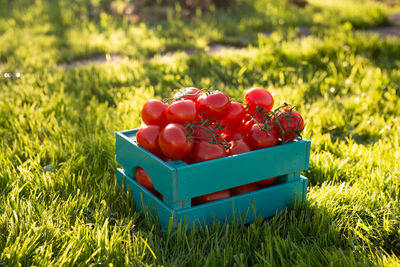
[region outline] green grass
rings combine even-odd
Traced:
[[[87,7],[98,1],[44,1],[0,1],[0,265],[90,265],[105,264],[201,266],[267,266],[282,265],[319,266],[400,265],[400,39],[360,33],[354,30],[387,24],[391,8],[377,2],[345,1],[313,1],[303,10],[279,1],[238,1],[239,7],[225,11],[215,10],[195,16],[190,22],[171,11],[167,19],[132,24],[122,17],[114,17],[104,12],[93,18],[87,16]],[[159,226],[152,223],[148,215],[136,213],[129,193],[118,193],[114,176],[116,169],[114,135],[115,131],[140,127],[140,107],[150,98],[167,97],[173,89],[192,85],[220,89],[240,99],[245,89],[258,85],[270,89],[278,104],[284,100],[296,105],[307,122],[304,136],[312,140],[310,170],[304,173],[310,180],[307,202],[296,205],[294,210],[244,226],[234,224],[214,225],[185,234],[180,228],[170,237],[163,234]],[[121,62],[65,69],[61,65],[72,60],[106,53],[118,53],[122,58]],[[203,50],[214,42],[246,45],[245,49],[210,55]],[[299,26],[310,26],[312,35],[301,39],[295,34]],[[4,79],[4,72],[21,72],[20,79]],[[179,53],[163,56],[166,51],[191,49],[193,54]],[[259,32],[275,32],[268,37]]]

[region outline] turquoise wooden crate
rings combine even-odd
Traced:
[[[180,209],[174,209],[156,197],[152,193],[136,182],[134,178],[128,176],[123,169],[117,169],[117,183],[132,191],[132,195],[136,206],[136,210],[141,211],[146,207],[159,222],[163,229],[167,229],[170,221],[174,229],[179,223],[186,224],[191,228],[194,224],[199,225],[209,224],[213,222],[230,222],[236,220],[241,223],[246,223],[253,222],[258,215],[265,218],[275,215],[279,211],[292,208],[295,199],[304,200],[306,195],[308,179],[302,175],[295,180],[290,181],[232,197],[192,207]]]
[[[290,203],[296,195],[305,198],[307,185],[307,179],[300,176],[300,171],[309,169],[310,140],[300,139],[286,144],[219,159],[188,165],[181,161],[173,161],[165,162],[137,145],[135,137],[138,129],[116,132],[116,151],[117,161],[122,164],[124,170],[117,170],[118,183],[122,183],[121,177],[126,177],[126,185],[132,189],[135,202],[140,203],[138,193],[143,195],[143,202],[150,207],[160,205],[157,210],[161,225],[165,226],[165,220],[170,217],[169,212],[176,214],[174,222],[188,215],[188,222],[196,221],[194,217],[198,216],[209,221],[212,213],[217,217],[225,213],[233,215],[234,210],[227,211],[227,203],[231,203],[234,198],[243,204],[238,211],[245,211],[244,207],[248,208],[256,201],[258,209],[265,200],[277,202],[269,208],[263,207],[262,217],[266,217],[285,207],[290,207]],[[278,176],[278,185],[228,199],[191,207],[191,198],[210,193],[262,180]],[[155,187],[164,197],[164,201],[160,201],[153,195],[134,181],[135,174],[137,167],[142,167],[149,175]],[[275,189],[278,195],[265,195],[275,191],[271,189]]]

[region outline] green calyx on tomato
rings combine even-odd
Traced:
[[[256,111],[251,120],[247,121],[243,128],[246,135],[251,130],[253,125],[257,125],[269,135],[273,135],[277,137],[279,142],[283,144],[293,140],[297,138],[297,137],[301,137],[301,133],[304,128],[304,121],[301,115],[297,112],[293,110],[294,106],[284,103],[272,112],[261,107],[257,107]],[[252,142],[248,140],[249,144]]]

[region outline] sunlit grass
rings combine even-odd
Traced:
[[[334,266],[373,265],[398,266],[400,262],[400,89],[400,39],[357,33],[354,29],[373,27],[386,22],[390,8],[378,3],[310,1],[310,5],[303,10],[283,2],[269,1],[237,1],[241,8],[224,11],[216,10],[196,16],[189,22],[172,13],[161,24],[147,23],[128,23],[124,18],[110,16],[105,11],[95,18],[89,18],[85,12],[89,1],[82,1],[74,6],[68,1],[0,1],[0,265],[92,265],[113,263],[114,265],[239,266],[266,265]],[[303,173],[310,179],[307,202],[296,204],[294,211],[284,212],[270,219],[259,219],[246,227],[235,224],[213,225],[186,233],[184,228],[179,228],[169,237],[144,213],[136,213],[131,195],[116,190],[114,132],[141,126],[140,109],[148,98],[167,98],[173,89],[192,85],[222,90],[237,98],[242,98],[244,90],[253,86],[269,88],[277,103],[292,102],[306,119],[305,137],[312,140],[310,170]],[[78,59],[106,53],[118,53],[122,59],[118,64],[111,62],[65,69],[63,64]],[[241,44],[246,48],[211,55],[205,52],[207,46],[214,42]],[[311,26],[311,36],[299,38],[297,26]],[[21,72],[20,79],[4,79],[4,72]],[[264,35],[265,31],[275,31],[270,35]]]

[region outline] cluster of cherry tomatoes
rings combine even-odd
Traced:
[[[189,164],[201,162],[242,153],[273,146],[293,140],[299,136],[304,127],[304,121],[300,114],[294,110],[292,106],[286,103],[272,111],[274,101],[272,95],[264,88],[251,88],[245,92],[244,104],[232,100],[225,93],[218,91],[201,90],[192,87],[182,89],[170,99],[162,101],[152,99],[147,101],[142,109],[142,120],[146,125],[137,132],[136,138],[137,144],[165,161],[172,160],[181,160]],[[258,189],[261,186],[269,186],[275,179],[269,179],[264,181],[210,194],[193,199],[193,204],[199,204]],[[136,180],[152,192],[157,193],[154,188],[150,179],[143,169],[139,168],[136,174]]]

